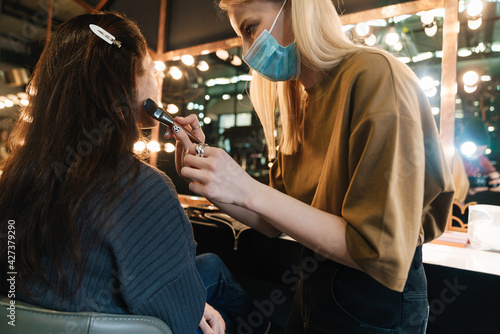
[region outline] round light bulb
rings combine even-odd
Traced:
[[[357,24],[355,29],[358,36],[363,37],[368,36],[368,35],[370,32],[370,26],[366,23],[362,22],[364,23],[361,23]]]
[[[168,104],[167,107],[167,112],[169,112],[171,114],[175,114],[179,112],[179,108],[174,104]]]
[[[467,8],[467,13],[469,17],[476,17],[480,15],[482,13],[483,7],[482,1],[477,0],[473,0],[475,1],[470,2]]]
[[[207,71],[209,70],[209,66],[207,62],[206,61],[202,61],[198,64],[197,68],[201,71]]]
[[[464,90],[465,92],[470,94],[475,92],[477,89],[477,85],[475,86],[470,86],[464,85]]]
[[[427,25],[429,25],[433,23],[434,21],[434,16],[430,11],[425,11],[421,17],[421,20],[422,24]]]
[[[164,148],[167,153],[171,153],[175,151],[176,147],[171,143],[166,143],[164,147]]]
[[[421,87],[424,91],[428,91],[435,87],[434,81],[435,81],[432,77],[428,76],[424,76],[420,81],[420,85]]]
[[[157,141],[151,141],[146,145],[148,150],[151,152],[159,152],[161,150],[160,145]]]
[[[399,41],[399,35],[394,28],[391,32],[387,33],[385,40],[388,45],[393,46]]]
[[[177,80],[181,79],[183,75],[181,70],[178,67],[174,66],[172,68],[171,66],[170,72],[171,76],[176,80]]]
[[[470,86],[474,86],[478,82],[479,78],[478,74],[474,71],[467,71],[463,76],[463,81],[465,85]]]
[[[437,93],[437,88],[435,87],[433,87],[429,90],[425,91],[426,96],[429,97],[434,97]]]
[[[187,66],[192,66],[194,63],[194,57],[190,55],[184,55],[181,57],[181,61]]]
[[[377,40],[375,35],[373,34],[372,34],[367,38],[365,39],[365,43],[369,46],[374,46],[376,42],[376,40]]]
[[[134,151],[139,152],[141,152],[145,150],[146,146],[146,145],[143,141],[139,141],[134,144]]]
[[[468,20],[468,27],[472,30],[477,30],[482,24],[482,18],[479,18],[475,20]]]
[[[204,117],[203,122],[206,124],[210,124],[212,120],[211,119],[210,117]]]
[[[432,37],[436,35],[438,29],[437,24],[433,24],[433,25],[429,27],[425,27],[424,29],[425,33],[428,37]]]
[[[228,59],[230,55],[228,51],[224,49],[220,49],[216,51],[216,56],[224,61]]]
[[[460,48],[462,49],[459,49],[457,54],[458,54],[459,57],[467,57],[471,55],[472,55],[472,51],[465,48]]]
[[[162,72],[166,70],[166,64],[164,62],[160,61],[156,61],[154,62],[155,66],[155,70],[159,72]]]
[[[242,59],[239,56],[235,55],[231,61],[231,64],[234,66],[241,66],[243,62],[242,63]]]
[[[403,49],[403,46],[401,42],[397,42],[393,47],[395,51],[399,52],[400,51]]]
[[[470,142],[466,142],[461,145],[461,152],[466,156],[471,156],[477,151],[477,147],[475,143],[468,141]]]

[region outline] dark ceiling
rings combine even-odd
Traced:
[[[175,50],[205,43],[222,40],[236,36],[229,23],[227,18],[218,8],[215,0],[167,0],[167,19],[165,39],[165,51]],[[1,9],[0,16],[0,37],[10,40],[11,48],[5,42],[0,44],[0,61],[9,62],[24,61],[36,59],[40,49],[40,41],[45,35],[47,11],[47,1],[33,0],[0,0]],[[109,0],[102,10],[114,10],[124,13],[138,22],[146,38],[151,49],[157,51],[157,46],[160,0]],[[54,0],[53,31],[61,23],[75,16],[86,13],[85,4],[95,8],[101,0]],[[399,3],[409,1],[367,0],[334,0],[338,3],[339,12],[346,14],[383,6],[388,4]],[[21,46],[26,46],[31,52],[20,57],[18,51],[16,57],[10,55],[13,40]]]

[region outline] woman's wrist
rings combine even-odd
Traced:
[[[261,185],[265,187],[265,185],[254,179],[248,175],[247,180],[241,187],[241,194],[240,198],[235,197],[235,204],[239,206],[254,212],[258,209],[258,204],[255,203],[258,198],[259,194],[262,195]]]

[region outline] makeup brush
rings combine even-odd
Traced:
[[[149,116],[170,127],[176,126],[184,130],[193,143],[204,143],[194,135],[187,129],[182,125],[176,122],[174,117],[169,113],[163,109],[158,106],[153,100],[148,98],[148,99],[144,101],[144,108],[146,112]]]

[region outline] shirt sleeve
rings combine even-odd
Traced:
[[[129,189],[122,201],[120,213],[116,218],[119,222],[116,229],[111,232],[107,239],[112,248],[120,281],[121,296],[130,313],[154,316],[163,320],[174,333],[195,333],[203,313],[206,297],[206,291],[195,265],[195,244],[191,226],[180,204],[170,179],[160,172],[148,167],[145,172],[140,174],[137,187]]]
[[[436,189],[436,195],[445,188],[445,182],[440,175],[430,175],[434,172],[430,166],[434,160],[441,163],[437,168],[449,173],[445,168],[437,130],[431,129],[425,137],[422,121],[422,113],[428,113],[432,119],[429,106],[417,97],[418,86],[404,69],[399,68],[406,77],[402,84],[394,79],[393,69],[385,57],[379,55],[372,58],[369,64],[361,64],[360,74],[352,85],[352,115],[348,162],[350,182],[342,208],[342,216],[347,220],[346,237],[348,250],[354,261],[369,275],[386,286],[397,291],[402,291],[416,247],[421,241],[423,217],[426,213],[426,191]],[[448,212],[443,207],[444,216],[438,217],[443,230]],[[453,194],[453,185],[451,195],[450,206]]]
[[[486,156],[482,155],[478,157],[479,164],[484,171],[485,173],[483,174],[489,174],[495,172],[496,170],[494,166],[491,162]]]

